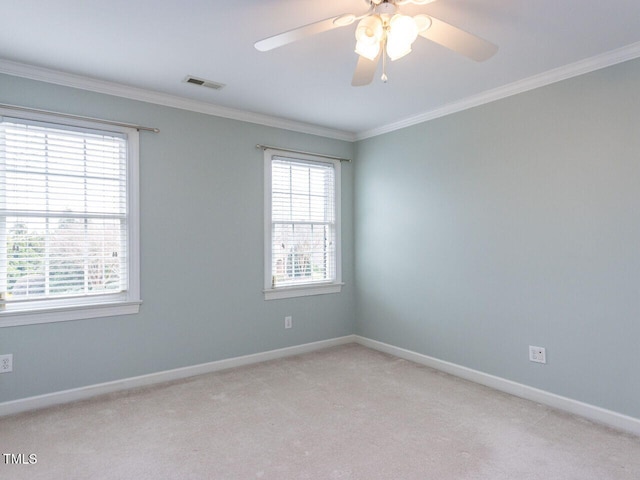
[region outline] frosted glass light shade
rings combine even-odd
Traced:
[[[373,61],[378,56],[380,49],[380,43],[367,43],[358,41],[356,44],[355,52],[360,55],[368,59]]]
[[[418,33],[418,27],[415,20],[412,17],[399,14],[395,14],[390,20],[388,36],[394,42],[400,42],[401,44],[410,45],[416,40]]]
[[[375,15],[364,17],[359,23],[355,32],[355,36],[358,43],[369,44],[378,43],[383,35],[383,28],[382,21],[379,16]]]
[[[400,42],[396,42],[388,41],[386,48],[387,54],[392,61],[394,61],[405,56],[406,55],[411,52],[411,44],[405,44]]]
[[[396,60],[406,55],[411,52],[411,45],[416,40],[418,33],[418,26],[416,22],[413,18],[405,15],[397,14],[392,17],[389,24],[389,30],[387,34],[387,43],[386,47],[387,53],[392,60]]]

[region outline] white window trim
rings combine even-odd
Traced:
[[[293,153],[287,151],[265,148],[264,153],[264,203],[265,207],[264,222],[264,300],[272,300],[325,294],[340,293],[343,285],[342,278],[342,267],[341,212],[341,165],[340,160],[317,156],[311,154]],[[335,222],[336,244],[336,277],[333,282],[319,283],[312,283],[304,285],[277,287],[272,287],[272,243],[271,239],[272,231],[272,201],[271,197],[272,189],[272,160],[274,156],[321,163],[332,163],[335,168],[335,193],[336,213]]]
[[[127,202],[128,222],[127,226],[128,238],[128,276],[129,286],[126,292],[110,295],[97,296],[93,303],[84,298],[71,299],[67,301],[55,300],[48,302],[43,301],[40,306],[29,310],[0,311],[0,328],[36,324],[133,314],[138,313],[142,301],[140,297],[140,254],[139,183],[139,132],[135,129],[85,120],[67,119],[61,121],[59,117],[38,113],[17,113],[12,110],[0,108],[0,116],[29,120],[74,127],[122,133],[127,135],[128,154],[127,163]]]

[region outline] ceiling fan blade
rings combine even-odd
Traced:
[[[363,86],[367,85],[371,83],[375,74],[378,62],[380,57],[380,52],[373,61],[363,56],[359,56],[358,62],[353,76],[352,82],[352,86]]]
[[[497,52],[498,47],[490,42],[467,32],[434,17],[430,17],[432,23],[429,28],[419,33],[423,37],[445,47],[476,61],[485,61]]]
[[[342,16],[333,17],[300,27],[264,39],[256,42],[254,45],[257,50],[262,51],[268,51],[307,37],[313,35],[343,26],[342,24],[334,22],[337,18],[345,17],[345,15],[340,15]]]

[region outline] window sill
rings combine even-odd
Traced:
[[[26,311],[0,312],[0,327],[8,327],[77,320],[104,317],[134,314],[138,313],[141,301],[126,301],[124,302],[85,305],[67,306]]]
[[[329,284],[321,284],[300,286],[288,287],[280,287],[280,288],[264,290],[264,294],[265,300],[272,300],[289,298],[307,296],[320,295],[325,294],[340,293],[343,283],[333,283]]]

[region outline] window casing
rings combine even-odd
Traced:
[[[56,117],[44,114],[21,114],[18,119],[13,112],[0,110],[0,236],[0,327],[137,313],[141,302],[139,284],[138,169],[138,132],[134,129],[83,121],[65,120],[63,125]]]
[[[340,292],[342,284],[341,277],[340,197],[341,171],[340,161],[306,154],[297,154],[271,149],[265,149],[265,268],[264,291],[266,300]]]

